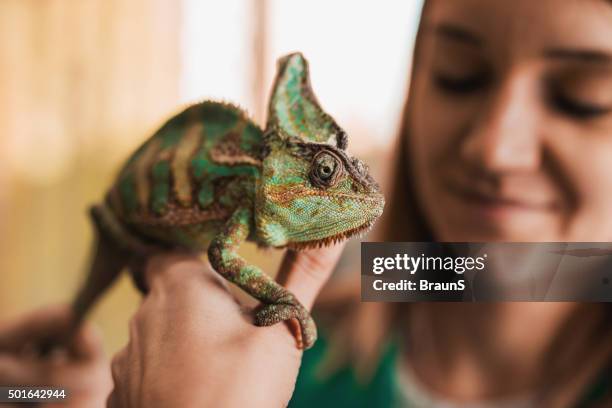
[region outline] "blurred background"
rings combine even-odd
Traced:
[[[69,301],[83,278],[92,232],[85,212],[89,205],[101,199],[125,158],[167,119],[190,103],[209,98],[236,102],[263,125],[267,98],[274,74],[276,59],[290,51],[301,51],[310,62],[312,85],[322,105],[350,135],[349,150],[370,164],[378,174],[388,156],[395,137],[406,90],[413,42],[422,0],[397,1],[349,0],[227,0],[221,1],[185,0],[46,0],[3,0],[0,4],[0,212],[0,321],[36,307]],[[97,306],[92,317],[103,331],[107,352],[113,353],[127,342],[127,321],[138,305],[139,297],[126,275]],[[279,263],[282,251],[259,252],[249,245],[241,251],[249,260],[272,272]]]

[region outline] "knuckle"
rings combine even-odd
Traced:
[[[137,340],[140,332],[144,330],[144,319],[142,316],[143,312],[139,310],[130,319],[128,323],[128,327],[129,339],[130,342]]]
[[[128,323],[128,326],[130,338],[133,338],[140,329],[141,327],[143,318],[142,317],[142,312],[139,310],[131,317]]]
[[[333,268],[333,264],[328,257],[320,255],[318,252],[307,252],[298,257],[295,265],[300,272],[305,274],[316,280],[320,280],[326,278],[330,273]]]
[[[126,349],[123,349],[117,353],[113,358],[111,362],[111,374],[114,381],[116,385],[121,383],[119,380],[121,377],[123,362],[126,356]]]
[[[178,292],[184,293],[197,287],[196,281],[201,281],[201,276],[205,273],[205,268],[202,266],[176,264],[164,272],[156,282],[157,284],[155,288],[156,289],[162,292],[167,292],[171,293]]]

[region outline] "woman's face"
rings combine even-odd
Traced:
[[[444,241],[612,241],[612,1],[608,0],[431,0],[425,16],[413,86],[410,116],[410,166],[415,177],[418,197],[438,239]]]

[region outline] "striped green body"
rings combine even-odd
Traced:
[[[211,102],[205,102],[192,106],[170,119],[128,159],[108,197],[109,206],[126,228],[143,238],[196,250],[204,250],[234,210],[240,205],[252,207],[256,183],[261,171],[262,131],[239,108],[226,104]]]

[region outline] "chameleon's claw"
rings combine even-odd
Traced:
[[[299,325],[298,333],[296,333],[296,340],[298,344],[298,348],[306,350],[312,347],[317,338],[317,329],[315,323],[307,309],[299,304],[268,304],[261,307],[255,314],[255,324],[258,326],[270,326],[280,322],[292,319],[296,319]]]

